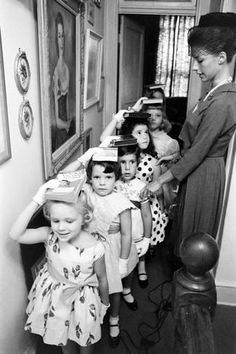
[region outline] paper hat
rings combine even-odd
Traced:
[[[118,160],[118,149],[114,147],[99,147],[99,150],[94,153],[92,157],[92,161],[104,161],[117,162]]]
[[[200,17],[199,23],[197,27],[235,27],[236,29],[236,13],[228,12],[225,13],[221,12],[211,12],[213,13],[209,13]]]

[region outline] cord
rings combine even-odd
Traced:
[[[141,338],[140,345],[137,345],[131,337],[127,330],[121,329],[121,340],[125,347],[128,354],[134,354],[130,350],[128,345],[126,342],[125,337],[127,337],[131,344],[137,351],[137,353],[143,353],[148,354],[148,350],[154,345],[158,343],[161,339],[160,331],[169,313],[172,309],[171,302],[171,292],[169,291],[168,295],[164,298],[164,291],[165,286],[169,285],[173,282],[171,280],[167,280],[159,284],[149,291],[148,296],[148,300],[156,306],[158,307],[155,311],[156,317],[156,322],[153,326],[146,322],[142,322],[138,325],[137,329],[139,334]],[[152,294],[160,289],[161,299],[159,303],[152,299]],[[151,331],[145,335],[142,330],[146,328]],[[157,335],[155,340],[150,339],[150,337],[154,337],[152,336]]]

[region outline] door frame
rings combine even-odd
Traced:
[[[115,113],[117,108],[117,94],[118,80],[117,76],[118,68],[118,42],[119,38],[118,33],[118,18],[120,14],[148,14],[152,15],[171,14],[177,14],[177,9],[171,8],[166,3],[166,8],[155,3],[155,8],[149,8],[143,7],[142,12],[138,9],[133,8],[126,6],[124,9],[123,2],[118,0],[110,0],[104,2],[105,6],[104,13],[104,71],[105,81],[104,104],[103,124],[103,128],[109,123],[112,117],[113,113]],[[191,61],[190,68],[189,89],[187,110],[192,107],[199,97],[201,92],[201,84],[196,76],[192,75],[192,63]],[[196,22],[198,22],[200,16],[210,11],[211,0],[196,0],[196,8],[193,14],[193,9],[182,9],[178,8],[178,15],[196,15]],[[158,3],[163,5],[163,2]]]

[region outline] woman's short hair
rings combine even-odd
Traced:
[[[218,55],[222,51],[226,53],[227,57],[227,62],[231,62],[233,56],[236,52],[236,32],[235,28],[225,27],[218,27],[214,26],[210,27],[203,27],[195,26],[190,29],[188,35],[188,43],[191,49],[203,50],[210,54],[214,55]]]

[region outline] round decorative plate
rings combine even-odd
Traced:
[[[19,115],[18,119],[19,127],[22,137],[27,140],[28,139],[31,137],[33,126],[33,115],[32,110],[30,104],[28,100],[24,101],[23,101],[20,107],[19,111]]]
[[[21,94],[25,94],[28,91],[30,82],[31,74],[28,60],[26,56],[26,53],[22,51],[19,48],[19,52],[16,57],[15,62],[15,67],[14,71],[16,84],[18,89]]]

